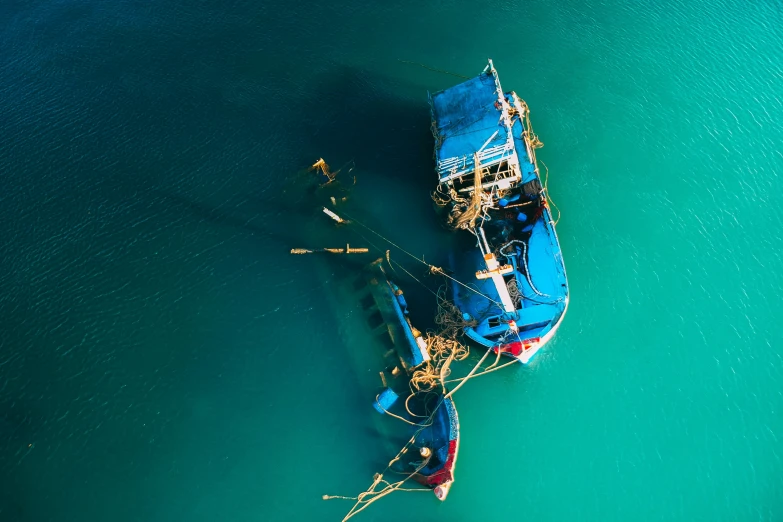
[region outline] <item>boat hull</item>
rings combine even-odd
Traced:
[[[416,454],[412,452],[414,460],[404,463],[408,470],[413,466],[421,469],[412,477],[423,485],[431,489],[439,500],[445,500],[454,481],[454,474],[459,446],[459,419],[453,399],[446,396],[446,390],[434,390],[415,393],[406,400],[397,400],[410,394],[410,377],[414,371],[428,363],[430,357],[420,332],[413,327],[407,317],[407,304],[399,287],[388,278],[382,267],[382,259],[368,265],[369,284],[373,300],[396,351],[398,360],[404,371],[383,376],[388,386],[376,396],[373,406],[378,412],[404,418],[413,425],[414,446],[420,449],[426,448],[432,453],[424,466],[415,462]],[[431,415],[428,422],[421,421]]]
[[[482,346],[516,358],[523,363],[529,362],[554,335],[564,318],[568,303],[568,288],[565,268],[546,189],[540,175],[534,150],[542,144],[532,131],[527,104],[514,93],[503,91],[491,60],[481,75],[431,96],[433,134],[435,138],[436,171],[439,183],[432,197],[447,226],[463,238],[452,251],[450,267],[457,281],[451,286],[453,299],[468,325],[465,329],[466,336]]]

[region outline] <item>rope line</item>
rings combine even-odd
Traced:
[[[430,264],[414,255],[379,233],[343,211],[341,213],[347,217],[352,222],[364,228],[412,258],[428,267],[432,273],[440,274],[452,280],[467,289],[488,300],[502,308],[503,304],[480,291],[469,286],[446,273],[443,269]]]
[[[410,425],[415,426],[419,426],[422,428],[429,427],[432,423],[431,417],[424,423],[418,423],[412,422],[385,409],[378,401],[379,395],[376,395],[376,405],[380,407],[387,414],[392,417],[402,421]],[[407,407],[407,401],[410,397],[406,401],[406,409]]]
[[[553,226],[556,226],[559,221],[562,214],[560,210],[554,202],[550,195],[548,191],[548,185],[549,173],[547,165],[542,160],[541,163],[545,168],[544,189],[548,203],[557,211],[557,219],[554,219]]]
[[[438,294],[426,285],[412,274],[399,263],[390,259],[390,256],[387,255],[387,260],[390,264],[393,263],[396,265],[408,275],[431,293],[437,297],[438,297]]]
[[[429,363],[422,369],[425,373],[421,377],[427,376],[428,381],[418,381],[425,384],[432,382],[432,390],[439,382],[444,392],[446,382],[458,382],[456,387],[443,395],[434,408],[422,423],[415,423],[384,410],[388,414],[418,428],[413,435],[394,458],[390,460],[383,472],[375,475],[372,483],[369,488],[355,497],[322,495],[324,500],[337,499],[355,500],[356,502],[345,516],[341,522],[345,522],[365,509],[375,501],[395,491],[431,491],[424,488],[402,488],[404,484],[426,467],[432,457],[427,458],[417,466],[415,470],[400,481],[391,483],[383,479],[383,474],[396,471],[390,468],[396,462],[406,453],[415,442],[418,435],[427,427],[432,425],[434,416],[443,403],[454,394],[471,379],[490,372],[492,367],[496,365],[500,358],[500,349],[497,353],[496,361],[488,367],[476,374],[492,351],[488,349],[465,377],[449,381],[445,381],[450,371],[449,366],[453,360],[464,360],[469,354],[468,349],[453,339],[445,339],[437,335],[427,333],[427,348],[435,364]],[[411,387],[412,394],[405,400],[406,408],[411,414],[407,401],[414,395],[413,388],[418,386],[412,382]],[[438,381],[432,381],[432,377],[436,372]],[[385,485],[382,489],[375,491],[380,484]],[[509,364],[505,364],[493,369],[497,370]],[[444,361],[444,356],[448,350],[448,355]],[[500,342],[505,340],[505,335]]]
[[[353,222],[359,225],[400,250],[409,256],[417,261],[422,263],[429,267],[433,266],[417,257],[374,230],[360,222],[343,211],[342,210],[342,214],[349,218]]]
[[[439,297],[439,295],[408,271],[403,265],[398,262],[391,260],[390,255],[390,251],[386,249],[385,254],[385,258],[388,263],[390,268],[396,273],[395,265],[405,272],[409,276],[423,287],[428,291],[437,297]],[[383,251],[364,235],[357,231],[356,234],[378,251]]]
[[[406,411],[412,419],[423,419],[419,422],[414,422],[380,407],[389,416],[417,428],[413,435],[380,474],[375,474],[369,488],[355,497],[322,495],[324,500],[333,499],[355,500],[354,504],[342,520],[345,522],[364,510],[375,501],[395,491],[429,491],[429,488],[404,488],[405,483],[426,467],[431,457],[415,463],[416,469],[397,482],[384,481],[383,474],[390,472],[404,474],[404,472],[391,469],[415,443],[421,431],[434,424],[434,416],[440,407],[470,380],[500,370],[518,362],[515,358],[500,365],[502,354],[500,348],[513,333],[519,340],[519,334],[510,330],[497,341],[494,347],[488,348],[466,375],[456,379],[449,379],[451,362],[465,360],[469,355],[469,350],[455,339],[469,326],[475,326],[476,320],[472,318],[467,322],[457,307],[445,298],[445,283],[436,293],[398,262],[390,258],[390,251],[386,249],[385,256],[390,268],[394,270],[396,266],[438,298],[438,314],[434,320],[440,328],[439,335],[428,331],[424,337],[430,360],[414,369],[409,382],[410,394],[404,401]],[[441,268],[428,263],[368,226],[343,212],[351,221],[428,268],[430,274],[439,274],[487,300],[489,310],[494,304],[502,308],[502,303],[448,274]],[[431,412],[427,405],[423,415],[413,414],[408,402],[418,394],[443,393]],[[464,220],[468,224],[475,226],[475,222],[481,214],[481,227],[488,218],[484,200],[476,200],[476,195],[484,191],[475,190],[472,201],[463,198],[465,206],[475,214]],[[541,297],[551,297],[537,290],[530,277],[526,261],[527,245],[522,242],[522,256],[526,276],[532,290]],[[517,300],[530,299],[521,292],[518,282],[515,278],[508,282],[509,292]],[[532,132],[528,119],[528,136],[532,135],[531,149],[539,148],[540,143]],[[506,256],[511,255],[505,250],[518,241],[512,241],[500,248],[500,254]],[[495,347],[495,360],[487,366],[483,365]],[[480,183],[484,172],[474,172],[474,183]],[[548,178],[548,168],[545,164],[544,190],[546,194]],[[376,245],[357,230],[359,236],[380,251]],[[560,210],[549,200],[558,214],[555,225],[560,217]],[[446,384],[457,384],[454,388],[447,392]],[[424,402],[429,405],[428,396]]]

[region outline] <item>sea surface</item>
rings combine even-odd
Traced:
[[[429,194],[435,181],[427,95],[479,73],[492,57],[505,90],[515,90],[530,105],[552,198],[562,214],[557,226],[571,286],[571,307],[554,341],[527,367],[514,367],[468,382],[455,396],[463,431],[455,483],[445,504],[430,494],[397,492],[368,507],[354,521],[782,521],[783,517],[783,151],[783,9],[778,1],[593,0],[334,2],[3,0],[0,11],[0,522],[340,521],[353,502],[321,499],[323,494],[353,496],[365,489],[401,445],[391,434],[396,423],[369,407],[380,386],[376,359],[388,346],[369,328],[361,301],[360,268],[386,251],[412,274],[397,273],[420,329],[432,328],[438,281],[416,257],[442,265],[451,237],[436,224]],[[355,224],[337,228],[323,213],[307,167],[321,157],[337,170],[350,194],[344,211],[406,252]],[[289,255],[290,248],[340,247],[346,243],[374,250],[368,256]],[[458,371],[467,371],[482,353],[477,349]]]

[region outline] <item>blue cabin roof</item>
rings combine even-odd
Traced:
[[[488,139],[498,132],[487,146],[501,145],[507,142],[508,131],[501,118],[501,112],[497,106],[499,98],[495,77],[489,72],[483,72],[480,76],[435,94],[432,98],[433,114],[441,144],[436,151],[438,161],[475,152],[482,149]]]
[[[431,96],[433,131],[436,141],[435,149],[438,175],[441,184],[474,172],[474,155],[478,154],[480,166],[489,167],[504,161],[508,162],[508,174],[519,181],[520,177],[518,166],[521,158],[517,155],[514,140],[514,127],[520,120],[513,116],[522,112],[526,108],[517,106],[519,102],[515,95],[503,93],[497,73],[491,62],[479,76],[439,92]],[[520,123],[519,134],[523,131]]]

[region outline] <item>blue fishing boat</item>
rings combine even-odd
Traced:
[[[454,480],[454,474],[459,446],[459,420],[453,400],[442,385],[433,380],[429,386],[411,386],[413,376],[424,374],[427,368],[431,367],[427,344],[422,335],[412,324],[408,316],[407,305],[403,292],[386,274],[382,265],[382,259],[368,265],[369,285],[375,306],[381,317],[381,327],[387,330],[395,349],[397,360],[392,362],[381,375],[385,388],[376,396],[373,407],[380,413],[403,419],[412,433],[410,446],[396,457],[393,471],[399,474],[408,475],[421,484],[433,490],[438,499],[445,500]]]
[[[565,268],[546,189],[539,172],[535,151],[542,145],[531,128],[528,105],[513,92],[504,92],[493,64],[491,59],[481,75],[430,96],[438,185],[432,195],[448,228],[470,232],[461,234],[451,255],[453,299],[467,324],[465,334],[476,343],[516,358],[526,364],[553,337],[566,312],[568,304],[568,288]]]

